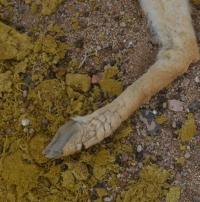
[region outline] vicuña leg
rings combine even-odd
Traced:
[[[187,0],[140,0],[141,5],[147,16],[162,45],[162,47],[158,54],[156,62],[152,65],[146,73],[130,86],[118,97],[111,103],[87,116],[73,118],[72,120],[61,127],[51,142],[44,151],[45,155],[50,158],[57,158],[65,155],[69,155],[81,150],[82,146],[87,148],[101,141],[112,134],[120,125],[126,119],[141,105],[152,97],[156,93],[160,90],[165,87],[180,75],[187,71],[189,65],[199,59],[199,53],[194,31],[192,25],[188,2]]]

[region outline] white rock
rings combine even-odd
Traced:
[[[200,83],[200,79],[197,75],[195,78],[195,82],[198,83]]]
[[[157,115],[157,111],[155,110],[154,110],[151,112],[155,115]]]
[[[189,152],[186,152],[184,156],[186,158],[184,159],[189,159],[191,155],[190,154]]]
[[[104,202],[109,202],[113,200],[113,197],[112,196],[108,196],[104,198]]]
[[[29,125],[30,124],[30,120],[28,119],[22,119],[21,121],[21,125],[25,127]]]
[[[189,150],[191,149],[189,145],[186,147],[188,151]]]
[[[137,151],[138,153],[142,151],[143,149],[141,145],[138,145],[137,147]]]

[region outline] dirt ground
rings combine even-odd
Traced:
[[[155,60],[159,45],[154,34],[148,27],[147,21],[137,1],[127,0],[75,0],[71,1],[53,0],[0,0],[0,169],[0,201],[11,202],[19,201],[77,202],[123,201],[128,202],[157,202],[161,201],[174,202],[200,202],[200,70],[200,62],[191,65],[188,72],[154,97],[127,120],[113,136],[105,140],[100,144],[78,154],[58,160],[48,160],[42,155],[42,151],[53,136],[60,125],[75,115],[85,115],[113,100],[121,91],[143,74]],[[195,3],[192,7],[192,16],[198,42],[200,45],[200,5]],[[145,113],[151,114],[145,118],[150,119],[157,126],[156,130],[150,130],[141,117]],[[169,106],[173,99],[178,110],[173,109]]]

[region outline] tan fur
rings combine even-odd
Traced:
[[[150,23],[154,30],[156,32],[162,46],[157,56],[156,62],[154,63],[144,75],[131,85],[118,97],[111,103],[87,116],[73,118],[73,122],[69,127],[65,125],[58,132],[52,143],[47,147],[44,153],[47,157],[59,157],[63,155],[69,155],[81,150],[82,146],[87,148],[102,141],[105,138],[111,135],[120,125],[126,119],[145,102],[149,100],[152,96],[165,87],[179,76],[186,72],[189,66],[192,62],[196,62],[199,58],[199,52],[194,31],[191,20],[189,5],[187,0],[140,0],[141,5],[148,18]],[[56,147],[58,137],[60,138],[63,136],[68,135],[69,129],[72,134],[68,140],[64,143],[64,147],[60,148]],[[63,150],[59,153],[57,150]]]

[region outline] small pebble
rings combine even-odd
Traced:
[[[129,160],[129,158],[128,154],[124,153],[124,155],[123,153],[121,158],[123,162],[125,162]]]
[[[25,128],[23,129],[24,133],[28,133],[28,128]]]
[[[167,107],[167,103],[165,101],[163,104],[163,108],[166,109]]]
[[[189,159],[191,155],[190,154],[189,152],[186,152],[184,156],[186,158],[184,159]]]
[[[182,176],[186,177],[187,175],[187,173],[185,172],[180,173],[182,174]]]
[[[143,163],[139,162],[138,165],[139,168],[141,169],[143,167]]]
[[[144,130],[146,129],[142,129],[141,131],[141,135],[144,137],[148,136],[147,135],[146,131]]]
[[[139,116],[140,120],[145,124],[148,132],[148,134],[153,135],[159,134],[158,133],[160,130],[160,125],[156,123],[155,118],[155,116],[152,111],[148,110],[141,110]]]
[[[21,108],[20,111],[20,112],[25,113],[26,111],[26,109],[25,108]]]
[[[27,97],[28,93],[25,89],[22,93],[24,98]]]
[[[138,145],[137,147],[137,151],[138,153],[142,151],[143,149],[141,145]]]
[[[117,178],[120,178],[121,176],[120,172],[118,175],[117,173]]]
[[[175,121],[173,121],[172,126],[174,128],[178,127],[177,126]]]
[[[182,102],[178,100],[168,100],[168,109],[172,111],[179,112],[183,111],[184,102]]]
[[[98,74],[96,75],[92,75],[91,83],[94,84],[98,84],[102,78],[102,75]]]
[[[112,196],[108,196],[104,198],[104,202],[109,202],[113,200],[113,197]]]
[[[128,44],[127,48],[129,48],[133,47],[133,42],[131,40]]]
[[[28,119],[22,119],[21,121],[21,125],[25,127],[29,125],[30,124],[30,120]]]
[[[97,46],[97,48],[96,48],[98,51],[102,49],[101,46]]]
[[[131,40],[129,43],[129,46],[132,46],[133,44],[133,42]]]
[[[30,134],[34,134],[34,132],[35,132],[33,128],[30,128],[29,133]]]
[[[184,102],[188,99],[184,96],[186,95],[180,95],[180,101]]]
[[[154,110],[151,112],[155,115],[157,115],[157,111],[155,110]]]
[[[43,119],[42,122],[42,124],[47,126],[49,123],[50,122],[46,119]]]
[[[186,108],[186,112],[189,113],[190,112],[189,108]]]
[[[200,108],[200,101],[196,100],[195,100],[190,104],[189,109],[189,111],[194,113],[195,112],[199,110]]]
[[[125,22],[121,22],[120,25],[120,27],[126,27],[126,23]]]
[[[195,78],[195,82],[198,83],[200,83],[200,79],[197,75]]]

